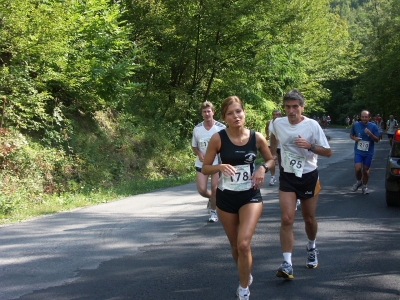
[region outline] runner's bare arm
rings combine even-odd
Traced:
[[[318,155],[323,156],[330,157],[332,154],[332,150],[329,148],[325,148],[321,146],[314,144],[311,143],[306,140],[299,135],[299,136],[294,142],[297,147],[307,149]]]
[[[204,159],[202,169],[202,173],[205,175],[211,175],[220,172],[227,176],[232,176],[234,175],[236,171],[234,167],[228,164],[222,164],[212,165],[215,157],[220,149],[221,147],[221,141],[220,137],[218,133],[215,133],[211,138],[208,144],[207,150]]]
[[[379,136],[375,136],[368,128],[365,128],[364,132],[375,142],[378,143],[380,139],[379,140]]]
[[[191,147],[194,153],[198,156],[200,161],[203,162],[204,158],[204,154],[200,151],[198,147],[193,147],[193,146]]]

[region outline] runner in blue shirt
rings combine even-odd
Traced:
[[[361,113],[361,121],[353,124],[350,135],[350,138],[355,141],[354,150],[354,156],[355,174],[357,181],[352,187],[350,191],[356,192],[361,185],[363,185],[362,190],[362,194],[369,194],[369,189],[368,191],[367,185],[369,177],[369,172],[372,160],[374,153],[374,144],[379,142],[379,130],[375,123],[369,121],[370,119],[370,112],[364,109]]]

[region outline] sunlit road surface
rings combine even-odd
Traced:
[[[230,254],[230,248],[220,223],[207,223],[206,200],[197,194],[195,183],[131,197],[105,204],[47,216],[16,224],[0,227],[0,299],[155,299],[234,299],[238,281],[237,271]],[[252,241],[254,283],[250,287],[252,299],[400,299],[400,208],[388,208],[385,202],[384,177],[386,157],[389,150],[389,144],[387,138],[377,145],[369,182],[370,195],[362,195],[361,190],[355,193],[349,191],[355,181],[353,162],[353,141],[349,139],[349,129],[327,129],[326,133],[334,154],[329,158],[320,158],[319,166],[322,189],[317,211],[319,226],[317,242],[319,265],[317,269],[305,269],[306,252],[305,247],[307,241],[301,216],[301,209],[297,213],[294,227],[295,243],[293,253],[294,279],[290,281],[275,277],[275,272],[282,260],[279,238],[280,216],[278,197],[278,185],[268,187],[269,173],[262,191],[264,199],[263,213]]]

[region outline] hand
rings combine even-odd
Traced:
[[[199,153],[198,157],[199,157],[200,162],[203,162],[204,160],[204,156],[206,156],[202,153]]]
[[[234,176],[236,172],[236,167],[235,169],[232,165],[228,164],[221,164],[220,166],[220,170],[225,176],[229,177]]]
[[[307,140],[303,138],[299,135],[297,136],[299,137],[294,140],[294,144],[299,148],[309,149],[311,146],[311,145]]]
[[[255,171],[251,178],[252,182],[252,185],[254,189],[259,189],[262,185],[263,187],[264,182],[265,172],[265,168],[261,166]]]

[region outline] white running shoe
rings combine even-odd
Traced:
[[[210,213],[209,222],[218,222],[218,218],[216,210],[210,210]]]
[[[248,288],[248,293],[245,295],[241,296],[239,292],[240,287],[240,283],[238,289],[237,287],[236,295],[238,300],[249,300],[250,292]]]
[[[253,281],[253,277],[251,273],[249,277],[248,286],[250,286],[251,285]]]
[[[244,296],[238,295],[237,298],[239,300],[249,300],[250,293],[249,291],[247,295],[242,295]]]
[[[301,208],[300,203],[300,199],[297,199],[296,202],[296,206],[295,210],[298,210],[299,205]]]
[[[271,186],[275,185],[276,181],[276,179],[275,178],[271,178],[269,184]]]
[[[360,186],[361,188],[362,182],[359,183],[357,182],[352,186],[351,191],[353,192],[357,191]]]
[[[319,254],[318,250],[315,248],[309,249],[311,250],[305,249],[307,250],[307,254],[306,267],[309,268],[317,268],[318,264],[317,254]]]
[[[362,189],[362,193],[365,194],[369,194],[369,189],[367,187],[363,187]]]
[[[253,277],[252,274],[250,274],[248,282],[248,287],[250,287],[250,285],[251,285],[253,281]],[[238,298],[239,300],[239,290],[240,284],[239,282],[239,287],[237,288],[236,295]],[[250,295],[250,291],[248,295],[248,296]]]
[[[279,277],[288,279],[292,279],[294,278],[293,273],[293,267],[288,262],[284,261],[279,267],[276,273],[276,276]]]

